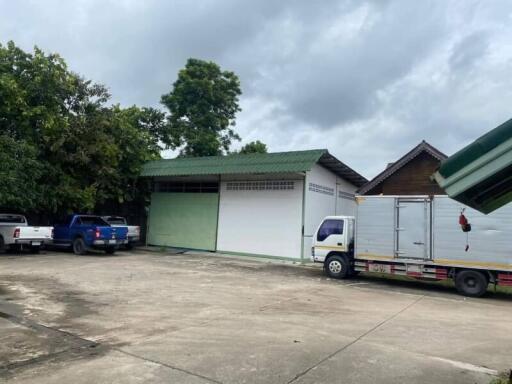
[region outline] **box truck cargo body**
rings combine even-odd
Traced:
[[[362,196],[357,198],[358,203],[355,221],[355,232],[351,235],[349,226],[343,224],[344,233],[335,235],[331,239],[322,232],[322,222],[316,235],[313,249],[313,261],[325,263],[327,273],[334,277],[345,277],[361,271],[402,275],[440,280],[445,279],[454,279],[458,291],[469,296],[480,296],[485,292],[489,283],[508,286],[512,286],[512,205],[507,205],[488,215],[481,213],[445,196]],[[348,223],[352,218],[337,218]],[[334,220],[334,217],[328,217],[323,222]],[[343,270],[345,258],[348,266]],[[338,248],[328,248],[329,244]]]

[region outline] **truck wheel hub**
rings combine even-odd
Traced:
[[[329,270],[333,273],[337,273],[341,272],[342,268],[342,266],[340,262],[336,260],[329,262]]]

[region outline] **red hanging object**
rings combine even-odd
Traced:
[[[459,224],[461,227],[462,231],[466,233],[466,242],[465,251],[466,253],[469,249],[469,233],[471,230],[471,225],[468,221],[464,214],[465,209],[464,207],[461,211],[459,218]]]
[[[468,223],[468,220],[467,219],[463,213],[461,213],[459,217],[459,223],[463,229]]]

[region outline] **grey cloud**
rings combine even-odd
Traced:
[[[241,101],[243,110],[237,121],[237,129],[246,141],[260,139],[273,151],[325,147],[369,178],[424,138],[448,154],[509,117],[512,96],[512,5],[508,0],[484,1],[335,0],[309,1],[176,0],[121,1],[79,0],[73,2],[51,1],[18,1],[0,0],[0,41],[13,40],[27,50],[37,45],[47,51],[60,52],[73,70],[110,87],[114,103],[158,106],[161,95],[169,90],[178,72],[189,56],[217,61],[223,68],[235,71],[241,78],[243,93]]]

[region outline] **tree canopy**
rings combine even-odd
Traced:
[[[133,107],[124,109],[119,106],[107,106],[110,96],[105,87],[83,78],[69,70],[64,60],[57,54],[46,54],[37,48],[31,53],[24,52],[11,41],[5,46],[0,45],[0,145],[2,152],[0,206],[14,209],[53,212],[74,210],[91,211],[97,205],[110,200],[121,202],[138,198],[137,179],[144,162],[159,157],[160,150],[170,144],[169,126],[165,124],[164,113],[155,109]]]
[[[10,41],[7,45],[0,44],[0,165],[0,209],[48,213],[54,216],[73,211],[93,211],[101,207],[138,202],[140,206],[144,204],[149,192],[148,184],[138,178],[142,167],[149,160],[158,159],[163,148],[180,149],[180,156],[208,156],[228,153],[232,142],[240,139],[234,130],[236,113],[240,110],[238,103],[241,94],[239,78],[232,72],[224,71],[215,63],[189,58],[169,93],[162,96],[161,101],[167,108],[168,113],[158,109],[134,106],[126,108],[110,104],[110,94],[105,86],[84,78],[68,69],[66,62],[57,54],[47,54],[36,47],[33,52],[25,52]],[[256,140],[244,146],[240,153],[267,152],[266,145]]]
[[[239,79],[233,72],[223,71],[216,63],[195,59],[189,59],[184,69],[181,69],[170,93],[162,95],[161,101],[168,109],[170,114],[168,120],[173,146],[180,148],[180,156],[205,156],[220,155],[227,152],[233,140],[241,140],[234,130],[236,113],[241,110],[238,103],[241,92]]]
[[[258,140],[247,143],[239,151],[240,154],[261,153],[266,153],[268,152],[266,144]]]

